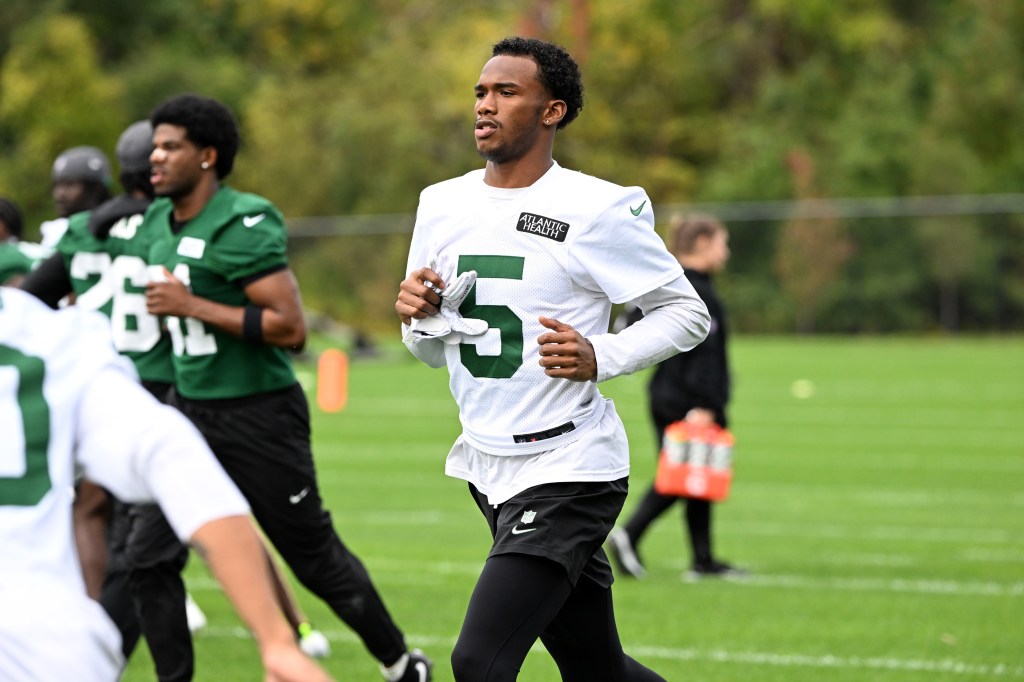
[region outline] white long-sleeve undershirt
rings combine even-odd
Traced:
[[[637,298],[634,302],[644,313],[644,318],[620,332],[595,335],[588,338],[594,348],[598,366],[597,383],[619,376],[630,374],[662,361],[678,353],[690,350],[705,339],[710,329],[710,318],[706,306],[684,275],[680,275],[677,279]],[[437,339],[424,339],[406,344],[413,355],[432,368],[445,366],[445,343]],[[403,324],[403,337],[409,328]]]

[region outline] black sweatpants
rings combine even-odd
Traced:
[[[471,598],[459,638],[452,655],[453,671],[457,682],[501,682],[515,680],[532,645],[539,638],[557,663],[563,679],[570,682],[664,682],[663,678],[625,654],[618,637],[612,602],[612,574],[601,546],[611,528],[627,494],[627,481],[546,484],[533,487],[496,506],[488,504],[486,497],[470,484],[470,492],[488,524],[495,542]]]
[[[178,538],[166,520],[160,508],[154,504],[130,505],[128,512],[130,524],[125,550],[128,569],[128,582],[141,629],[141,633],[147,642],[159,682],[189,682],[194,676],[194,651],[186,614],[186,591],[181,574],[189,557],[189,549]]]
[[[128,526],[123,549],[127,575],[127,582],[141,632],[147,643],[159,682],[189,682],[194,677],[194,650],[185,607],[186,591],[181,574],[189,558],[189,549],[175,534],[158,506],[154,504],[127,505]],[[159,382],[143,382],[144,386],[161,402],[168,403],[171,398],[171,385]]]
[[[672,495],[663,495],[657,491],[652,484],[623,527],[633,545],[637,546],[650,525],[662,514],[679,501],[685,505],[685,523],[690,543],[693,564],[709,564],[714,560],[712,548],[711,530],[712,518],[712,502],[705,499],[683,497]],[[659,455],[665,429],[673,422],[654,414],[653,418]]]
[[[406,651],[404,636],[393,621],[362,563],[342,542],[320,497],[310,443],[309,405],[298,383],[289,388],[239,399],[196,401],[176,395],[173,403],[198,427],[223,467],[247,499],[261,528],[300,582],[323,601],[360,636],[372,655],[386,665],[394,664]]]
[[[539,637],[557,664],[563,680],[567,682],[666,682],[663,678],[624,653],[616,628],[610,587],[602,587],[584,575],[574,588],[563,567],[551,559],[521,554],[501,554],[488,559],[475,587],[452,658],[454,677],[459,682],[503,682],[516,680],[528,652]]]
[[[129,532],[129,505],[122,503],[111,495],[112,507],[111,518],[108,526],[106,547],[108,556],[107,568],[101,590],[99,602],[119,630],[122,640],[122,653],[127,661],[136,647],[141,634],[138,618],[131,594],[125,548]]]

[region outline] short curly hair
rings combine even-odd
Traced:
[[[563,128],[576,119],[583,106],[584,99],[582,77],[578,64],[565,49],[558,45],[537,39],[514,36],[505,38],[493,46],[492,56],[515,56],[531,58],[538,66],[539,79],[543,86],[557,99],[564,101],[567,106],[567,112],[558,125],[558,129]]]
[[[236,120],[230,109],[218,100],[190,93],[186,93],[171,98],[158,105],[153,111],[150,117],[150,122],[154,129],[162,123],[186,128],[186,137],[200,148],[213,147],[217,150],[216,172],[219,179],[223,179],[231,173],[240,142],[240,137]]]

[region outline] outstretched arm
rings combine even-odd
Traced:
[[[245,624],[251,629],[258,643],[268,682],[326,681],[329,677],[299,650],[293,631],[284,618],[274,592],[263,545],[249,517],[249,506],[214,456],[198,431],[179,411],[161,404],[124,372],[112,369],[98,372],[79,401],[76,431],[79,437],[77,459],[83,466],[85,475],[111,491],[117,498],[128,502],[157,501],[178,536],[189,540],[206,560]]]
[[[266,674],[266,680],[276,682],[323,682],[330,679],[324,671],[297,648],[294,632],[283,616],[272,586],[272,579],[262,543],[248,516],[234,516],[217,519],[202,525],[192,536],[192,544],[207,562],[240,616],[257,640]]]

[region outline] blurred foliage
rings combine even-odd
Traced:
[[[111,151],[119,132],[171,94],[197,90],[231,105],[243,129],[243,145],[232,184],[271,197],[289,217],[412,213],[422,187],[480,166],[471,138],[473,85],[494,41],[513,33],[536,35],[564,44],[580,60],[588,94],[581,118],[560,134],[555,153],[561,164],[624,184],[645,186],[657,205],[703,202],[1019,192],[1024,169],[1024,3],[999,0],[696,0],[636,0],[625,4],[606,0],[388,0],[346,3],[335,0],[177,0],[164,4],[128,0],[4,0],[0,24],[0,194],[13,197],[24,207],[30,239],[50,213],[49,168],[57,153],[70,146],[90,143]],[[1024,217],[1017,215],[769,220],[731,223],[733,261],[720,281],[738,331],[868,332],[950,330],[1020,330],[1024,325]],[[407,234],[293,239],[293,261],[308,305],[360,328],[393,331],[392,297],[404,270]],[[792,164],[796,154],[814,171],[810,182]]]

